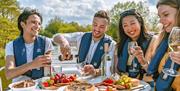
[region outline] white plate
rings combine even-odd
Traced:
[[[13,91],[28,91],[35,90],[37,85],[37,82],[33,81],[35,82],[35,85],[30,87],[22,88],[14,88],[13,85],[15,84],[17,84],[24,81],[18,81],[20,82],[16,82],[9,84],[9,88]]]
[[[64,91],[66,87],[67,86],[62,86],[64,87],[60,87],[57,91]],[[97,87],[96,86],[94,91],[99,91]]]

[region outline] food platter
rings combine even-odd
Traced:
[[[104,78],[101,76],[94,77],[92,76],[86,76],[84,77],[78,77],[75,79],[74,80],[74,81],[66,83],[59,83],[52,86],[52,87],[54,86],[55,87],[54,91],[67,91],[64,89],[68,88],[66,87],[72,84],[74,84],[85,81],[87,83],[93,84],[94,88],[95,87],[94,91],[105,91],[107,90],[103,90],[101,89],[108,86],[104,85],[101,85],[100,88],[97,86],[96,85],[97,83],[101,83],[108,77]],[[42,83],[47,81],[48,83],[50,78],[51,79],[50,77],[44,77],[40,79],[33,81],[36,83],[34,87],[30,88],[31,87],[25,88],[20,88],[16,89],[12,88],[13,85],[19,83],[23,81],[12,83],[8,86],[12,89],[10,90],[17,91],[27,91],[31,90],[31,91],[35,89],[35,90],[40,91],[52,91],[54,90],[50,87],[44,88],[42,88]],[[151,88],[149,84],[143,81],[140,81],[139,79],[139,84],[136,86],[134,86],[129,89],[120,89],[123,91],[127,91],[131,90],[136,91],[140,90],[143,91],[151,90]],[[74,76],[72,73],[71,75],[67,76],[66,77],[68,78],[73,75]],[[116,89],[112,91],[117,91],[117,90],[119,91],[119,89],[116,88]],[[47,88],[51,88],[52,89],[47,89]]]
[[[137,91],[141,90],[142,91],[150,91],[151,89],[150,85],[147,83],[141,80],[138,80],[138,85],[134,86],[130,87],[132,88],[126,89],[121,89],[120,90],[121,91],[129,91],[130,90]],[[103,82],[103,80],[107,79],[105,78],[104,78],[100,76],[98,77],[96,77],[87,81],[90,83],[92,83],[96,85]],[[101,85],[99,86],[103,86],[107,87],[106,85]],[[118,90],[117,88],[118,91],[119,91],[119,88]],[[101,87],[103,88],[105,87]],[[135,82],[136,82],[136,81],[135,80]],[[115,87],[116,87],[116,86],[115,85]]]

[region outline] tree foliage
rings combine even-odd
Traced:
[[[19,33],[17,27],[17,17],[18,17],[20,13],[20,9],[16,0],[0,0],[0,48],[4,48],[6,43],[14,39],[18,36]]]
[[[20,12],[19,4],[18,4],[17,0],[0,0],[0,16],[3,16],[1,17],[6,18],[10,20],[11,21],[16,21],[18,16],[19,16]]]
[[[55,18],[50,20],[49,23],[45,28],[46,29],[42,31],[41,34],[46,36],[51,37],[55,34],[58,33],[63,33],[78,32],[83,32],[90,31],[91,30],[91,26],[90,25],[86,26],[85,27],[78,24],[79,23],[73,22],[67,23],[60,19],[61,18],[56,17]]]

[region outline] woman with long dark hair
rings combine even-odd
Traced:
[[[117,65],[117,71],[120,72],[128,73],[129,76],[135,78],[142,79],[146,69],[147,69],[148,63],[145,59],[144,56],[146,52],[148,46],[151,39],[151,35],[149,34],[148,33],[144,23],[144,21],[141,15],[134,9],[129,9],[131,10],[124,11],[124,12],[120,14],[119,27],[118,33],[119,37],[119,42],[117,46],[117,59],[115,61]],[[129,50],[132,52],[133,58],[128,52],[128,43],[133,41],[138,43],[136,45],[136,46]],[[131,71],[132,69],[136,69],[136,71]]]

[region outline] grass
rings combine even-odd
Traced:
[[[5,76],[5,70],[1,70],[3,71],[0,71],[0,76],[2,81],[2,85],[3,89],[6,89],[11,82],[11,80],[7,80]],[[0,51],[0,64],[1,68],[3,66],[5,66],[5,62],[4,57],[5,57],[4,52],[4,50],[0,49],[3,51]]]

